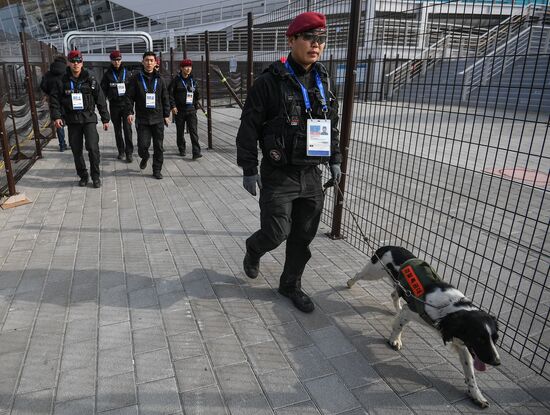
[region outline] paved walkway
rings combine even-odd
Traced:
[[[176,156],[174,125],[166,131],[164,181],[152,179],[150,168],[141,173],[135,160],[131,165],[116,160],[113,133],[101,134],[103,186],[100,190],[77,187],[71,152],[59,153],[54,142],[45,149],[43,157],[17,185],[34,203],[0,213],[0,414],[185,414],[189,415],[246,414],[404,414],[479,413],[468,398],[456,356],[445,349],[442,340],[420,325],[410,325],[405,334],[403,351],[395,352],[385,344],[392,316],[388,282],[360,283],[350,290],[344,284],[368,259],[343,241],[333,241],[324,236],[325,225],[312,245],[313,256],[304,275],[305,289],[312,294],[317,307],[311,315],[302,314],[275,292],[284,256],[283,246],[262,259],[262,275],[256,280],[248,280],[241,269],[245,238],[259,226],[257,201],[242,188],[240,172],[226,152],[204,151],[204,157],[196,162]],[[504,353],[504,365],[477,375],[483,391],[492,403],[483,413],[550,414],[550,384]]]

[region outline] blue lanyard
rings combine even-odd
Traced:
[[[71,79],[70,81],[71,91],[75,91],[74,84],[74,83]],[[77,83],[77,90],[80,90],[81,84],[83,83],[79,82],[81,83]]]
[[[310,113],[312,107],[309,98],[308,92],[304,85],[300,82],[291,66],[287,60],[285,66],[287,70],[295,79],[300,86],[304,100],[306,108],[306,112]],[[326,98],[323,85],[319,73],[314,69],[314,74],[317,86],[321,95],[321,99],[322,109],[325,114],[328,110],[326,102]]]
[[[145,93],[148,93],[148,89],[144,78],[142,73],[140,73],[141,80],[144,88]],[[157,84],[158,80],[158,78],[155,78],[155,80],[153,88],[153,93],[156,93]]]
[[[126,73],[126,69],[124,67],[123,72],[122,82],[125,82]],[[118,82],[118,78],[114,70],[112,71],[113,73],[113,75],[115,82],[119,83]]]
[[[195,86],[192,78],[190,78],[191,84],[191,91],[189,92],[194,92],[195,90]],[[187,91],[187,85],[185,81],[181,75],[180,76],[180,77],[182,84]]]

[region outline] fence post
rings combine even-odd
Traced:
[[[6,172],[9,196],[14,196],[16,193],[15,184],[9,151],[9,144],[8,137],[4,123],[3,105],[0,105],[0,132],[3,151],[4,166]]]
[[[208,149],[212,149],[212,124],[211,99],[210,76],[210,61],[209,38],[209,32],[205,30],[205,44],[206,66],[206,78],[207,112],[207,127],[208,145]]]
[[[385,70],[387,59],[386,54],[384,54],[382,66],[381,76],[380,87],[379,100],[382,101],[384,100],[384,84],[385,74]]]
[[[33,81],[31,71],[26,44],[26,37],[24,32],[20,32],[21,48],[24,62],[25,74],[25,78],[30,105],[32,122],[33,126],[34,136],[36,148],[36,157],[41,159],[42,155],[41,146],[40,140],[41,138],[39,122],[36,109],[34,93],[33,88]]]
[[[370,86],[371,73],[372,65],[372,58],[371,54],[368,55],[367,66],[367,70],[365,82],[365,97],[364,101],[368,103],[368,97]]]
[[[354,97],[355,81],[357,65],[357,57],[361,11],[361,0],[352,0],[350,14],[352,18],[349,33],[346,68],[346,75],[344,91],[344,99],[342,111],[342,116],[340,142],[340,146],[342,158],[342,166],[341,164],[342,175],[335,198],[335,202],[331,232],[329,236],[333,239],[338,239],[342,238],[341,229],[345,188],[348,165],[348,155],[352,124],[354,105]]]
[[[204,55],[201,55],[201,69],[202,73],[201,74],[201,80],[202,78],[203,82],[201,82],[201,104],[204,109],[204,103],[205,91],[204,92],[205,85],[204,87],[205,81],[204,83],[205,77],[205,72],[204,59]]]
[[[247,95],[253,83],[253,21],[252,12],[248,12],[247,16],[248,20],[247,41]]]

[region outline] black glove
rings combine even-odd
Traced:
[[[330,169],[332,178],[335,184],[338,184],[340,181],[342,175],[341,171],[340,164],[332,164],[334,165],[330,165]]]
[[[256,184],[261,190],[262,186],[262,185],[260,177],[257,173],[256,175],[247,176],[243,176],[243,186],[248,192],[254,196],[256,196]]]

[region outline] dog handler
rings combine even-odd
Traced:
[[[286,240],[286,258],[279,285],[279,293],[289,298],[298,309],[304,312],[313,312],[314,305],[309,296],[301,290],[301,280],[306,264],[311,256],[309,246],[318,229],[324,198],[322,189],[320,164],[329,163],[333,180],[337,183],[341,177],[338,120],[338,103],[332,91],[327,70],[318,62],[325,46],[327,34],[325,15],[313,12],[299,14],[291,23],[286,33],[291,51],[285,62],[274,62],[258,78],[249,92],[241,117],[241,123],[236,140],[238,165],[243,168],[243,186],[252,195],[256,196],[256,187],[260,187],[260,229],[247,239],[243,265],[246,275],[252,279],[258,276],[260,259],[265,253],[274,249]],[[258,175],[258,141],[263,155]],[[324,126],[329,133],[321,135]]]

